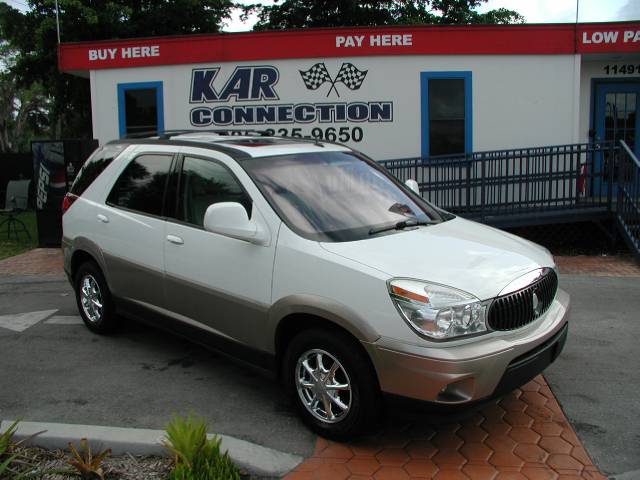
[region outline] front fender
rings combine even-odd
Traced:
[[[307,294],[295,294],[280,299],[271,306],[268,312],[268,328],[270,343],[267,347],[272,352],[277,351],[275,342],[277,329],[283,319],[292,314],[307,314],[322,318],[333,323],[349,332],[358,340],[364,342],[375,342],[380,336],[372,327],[368,321],[351,308],[332,299],[325,297]]]

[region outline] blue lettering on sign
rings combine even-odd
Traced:
[[[233,98],[237,101],[278,100],[279,98],[274,88],[279,79],[279,72],[274,66],[244,66],[236,68],[218,93],[213,84],[218,76],[220,68],[216,67],[205,69],[194,69],[192,73],[190,99],[190,103],[226,102]]]
[[[213,107],[198,107],[191,110],[191,124],[196,127],[238,125],[254,125],[319,122],[324,123],[371,122],[393,122],[393,102],[387,101],[378,101],[376,102],[328,103],[273,104],[269,105],[224,105]]]

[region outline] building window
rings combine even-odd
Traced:
[[[471,118],[471,72],[423,72],[421,76],[422,112],[422,153],[423,157],[443,155],[456,155],[472,151]]]
[[[119,125],[119,132],[121,137],[138,133],[164,131],[163,105],[163,95],[162,82],[146,82],[140,83],[118,84],[118,91]]]

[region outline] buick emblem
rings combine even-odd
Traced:
[[[539,316],[540,312],[540,303],[539,298],[537,292],[534,291],[532,295],[532,300],[533,312],[536,317]]]

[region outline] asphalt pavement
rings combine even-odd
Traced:
[[[306,456],[313,452],[316,437],[304,427],[274,381],[260,372],[164,332],[128,321],[120,333],[109,336],[94,335],[80,323],[72,289],[63,277],[49,279],[10,277],[0,280],[0,419],[20,419],[32,421],[163,429],[175,415],[195,414],[207,420],[210,431],[229,435],[282,451]],[[48,317],[19,332],[1,327],[6,315],[42,311],[51,313]],[[38,314],[30,316],[38,321]]]
[[[555,395],[595,463],[607,474],[634,472],[633,478],[640,478],[640,277],[626,278],[563,275],[560,284],[572,295],[572,311],[568,341],[559,359],[546,370],[545,376]]]
[[[272,379],[250,368],[169,334],[130,322],[115,336],[99,336],[91,333],[80,323],[71,288],[63,277],[9,277],[0,280],[0,419],[19,418],[23,420],[163,429],[175,414],[195,413],[206,418],[212,431],[230,435],[279,450],[307,456],[313,451],[315,436],[302,425]],[[564,275],[561,279],[562,286],[572,295],[573,309],[569,336],[564,352],[544,375],[595,462],[605,473],[614,474],[640,470],[640,314],[640,278],[614,278]],[[5,328],[18,318],[16,330]]]

